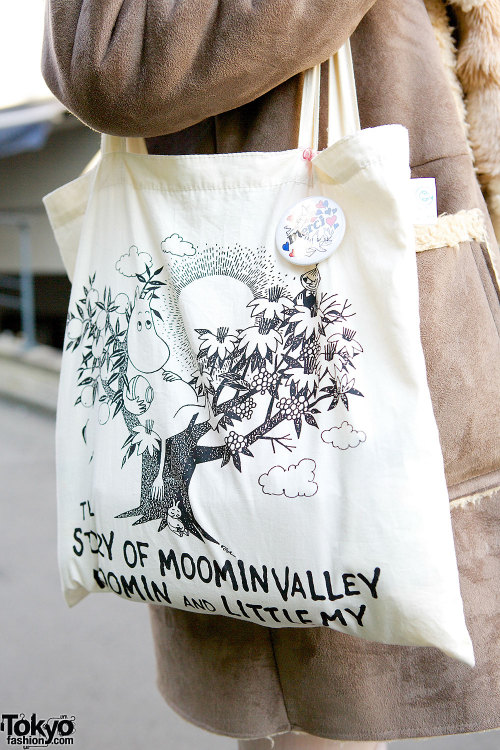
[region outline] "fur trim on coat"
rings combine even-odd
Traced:
[[[426,0],[426,5],[441,52],[442,59],[472,153],[476,171],[486,199],[498,241],[500,242],[500,0]],[[450,7],[456,17],[457,29],[452,27],[446,5]],[[456,30],[458,40],[456,44],[453,34]]]

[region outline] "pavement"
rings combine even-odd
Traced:
[[[89,596],[72,609],[67,608],[60,591],[56,554],[56,518],[54,444],[55,421],[52,410],[36,408],[14,393],[11,398],[0,398],[0,433],[2,437],[0,455],[0,514],[2,531],[0,541],[1,640],[0,651],[0,712],[47,718],[64,714],[75,717],[74,749],[79,750],[143,750],[150,747],[171,750],[236,750],[237,741],[206,732],[184,721],[167,706],[155,688],[155,663],[147,609],[144,605],[124,601],[111,594]],[[390,743],[391,750],[499,750],[500,731]],[[4,732],[0,732],[0,747],[7,746]],[[11,363],[10,376],[13,383],[17,380]]]
[[[0,396],[18,401],[55,415],[57,400],[57,393],[62,354],[59,350],[46,345],[40,344],[27,348],[27,342],[23,336],[14,334],[10,331],[1,331],[0,336]]]

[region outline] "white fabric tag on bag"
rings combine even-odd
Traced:
[[[413,201],[413,224],[434,224],[437,220],[437,211],[436,184],[434,178],[412,178],[411,181]]]

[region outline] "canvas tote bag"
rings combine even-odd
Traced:
[[[269,627],[325,627],[386,644],[433,646],[472,666],[475,657],[464,619],[441,450],[429,392],[419,332],[418,286],[411,210],[408,131],[398,124],[359,130],[349,48],[330,62],[329,147],[318,154],[319,67],[306,73],[298,148],[282,152],[175,156],[146,155],[142,142],[103,136],[102,157],[89,173],[44,198],[72,282],[64,344],[56,420],[56,450],[59,563],[65,599],[72,606],[91,592],[113,592],[126,599],[236,618]]]

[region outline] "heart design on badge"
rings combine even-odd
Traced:
[[[298,202],[284,213],[276,229],[276,246],[280,255],[292,263],[299,265],[309,265],[318,263],[328,258],[339,246],[344,238],[346,227],[346,220],[343,210],[333,199],[322,196],[312,196]]]

